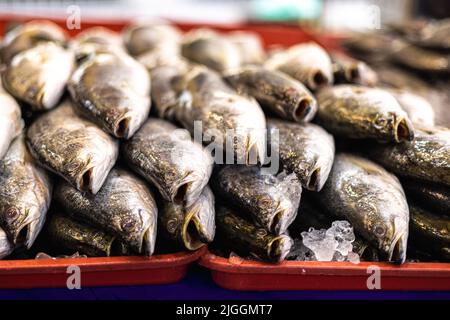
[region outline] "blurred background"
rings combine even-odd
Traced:
[[[297,24],[323,28],[333,31],[356,30],[375,27],[379,24],[392,23],[399,23],[414,18],[445,18],[450,17],[450,1],[446,0],[302,0],[166,0],[162,1],[150,0],[80,0],[76,1],[60,0],[0,0],[0,14],[15,14],[51,17],[65,16],[69,7],[76,4],[81,11],[82,18],[111,19],[124,19],[143,16],[159,17],[182,22],[209,23],[230,24],[247,22]]]

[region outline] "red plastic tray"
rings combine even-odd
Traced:
[[[367,283],[373,284],[369,277],[374,274],[373,266],[378,267],[380,278],[380,290],[412,290],[429,291],[450,290],[450,263],[406,263],[402,265],[395,265],[387,263],[363,262],[356,264],[348,262],[311,262],[285,261],[279,264],[272,264],[255,261],[244,260],[237,257],[230,259],[223,258],[208,252],[199,260],[200,265],[210,269],[213,281],[223,288],[235,290],[347,290],[369,290]]]
[[[194,252],[183,252],[172,254],[157,255],[150,257],[142,257],[138,256],[124,257],[78,258],[35,260],[0,260],[0,288],[19,288],[66,287],[68,278],[73,272],[68,272],[68,266],[78,266],[80,270],[81,287],[98,286],[165,284],[178,282],[185,277],[189,264],[197,260],[206,250],[206,246]]]

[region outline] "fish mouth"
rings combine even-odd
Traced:
[[[289,226],[295,218],[296,216],[296,211],[290,210],[290,208],[282,204],[280,204],[274,215],[273,215],[269,224],[269,231],[272,233],[276,235],[280,235],[284,234]]]
[[[114,131],[114,135],[118,138],[129,138],[130,126],[131,121],[130,117],[125,117],[121,119],[120,119],[115,126]]]
[[[93,179],[93,168],[89,168],[81,175],[78,185],[79,185],[79,189],[84,192],[87,192],[92,189]]]
[[[141,242],[141,246],[139,249],[139,253],[143,253],[148,256],[151,256],[153,253],[155,248],[156,236],[156,231],[154,231],[151,227],[147,228],[143,234]]]
[[[406,259],[407,243],[407,236],[404,235],[406,234],[400,234],[393,242],[389,250],[388,259],[390,262],[394,262],[395,263],[400,264],[404,263]]]
[[[395,138],[397,142],[406,141],[412,141],[414,138],[414,130],[413,126],[411,122],[405,118],[402,118],[395,126],[394,131],[395,129]]]
[[[182,239],[183,243],[188,250],[196,250],[203,246],[207,242],[209,242],[209,239],[205,239],[205,234],[202,227],[197,215],[199,208],[196,208],[190,212],[189,212],[184,221],[182,228]]]
[[[320,173],[320,168],[316,168],[318,169],[314,169],[309,177],[308,181],[306,186],[308,190],[314,191],[319,192],[322,186],[321,184]]]
[[[307,121],[311,119],[309,118],[312,118],[314,114],[315,106],[314,100],[308,97],[307,98],[303,98],[298,102],[293,111],[293,119],[298,122],[303,121]]]
[[[289,253],[291,248],[293,244],[293,242],[291,238],[285,235],[280,235],[272,240],[268,245],[267,252],[267,254],[270,260],[275,262],[279,262],[284,260]]]
[[[311,85],[311,87],[315,89],[320,88],[330,83],[330,79],[325,75],[325,73],[320,70],[315,70],[311,73],[311,77],[309,81],[309,82]]]

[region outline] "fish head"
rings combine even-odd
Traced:
[[[372,232],[378,243],[381,250],[381,253],[387,261],[391,261],[397,263],[405,263],[406,257],[408,234],[408,225],[405,220],[398,217],[393,217],[391,220],[385,221],[380,220],[375,222],[372,227]]]
[[[279,262],[284,260],[289,253],[293,244],[293,240],[288,236],[286,235],[281,235],[277,237],[276,237],[271,241],[270,242],[267,247],[267,255],[271,261]]]

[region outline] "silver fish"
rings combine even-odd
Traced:
[[[11,246],[24,245],[29,249],[32,245],[43,227],[51,199],[53,184],[48,174],[34,162],[26,147],[24,136],[22,135],[14,140],[5,156],[0,162],[0,227],[6,234],[10,242]]]
[[[333,83],[333,71],[331,59],[325,50],[320,46],[313,42],[309,42],[296,45],[291,47],[285,51],[280,52],[273,55],[266,61],[265,66],[271,69],[276,69],[285,73],[296,79],[304,84],[312,90],[318,89]]]
[[[176,204],[172,202],[164,202],[164,209],[160,216],[160,229],[163,235],[170,240],[179,244],[189,250],[196,250],[204,245],[213,241],[215,233],[215,217],[214,196],[207,185],[203,190],[200,196],[191,206],[187,207],[181,204]]]
[[[99,191],[110,170],[114,165],[118,156],[119,143],[92,123],[76,115],[70,101],[66,100],[58,108],[39,117],[29,128],[27,132],[27,140],[30,151],[36,160],[45,167],[61,176],[79,190],[84,192],[88,191],[95,194]]]
[[[151,255],[155,247],[157,222],[157,207],[152,194],[145,182],[131,173],[119,168],[112,168],[105,182],[100,190],[95,196],[90,194],[79,191],[66,182],[62,181],[55,190],[55,198],[70,216],[77,220],[82,221],[97,227],[117,236],[132,249],[136,252]]]
[[[261,64],[265,61],[266,56],[261,39],[257,33],[246,31],[235,31],[227,34],[227,36],[231,41],[239,50],[241,63],[243,65],[257,64]]]
[[[176,119],[194,135],[196,130],[195,124],[201,124],[203,142],[212,142],[220,152],[234,155],[238,162],[247,164],[259,162],[264,162],[266,146],[265,139],[266,124],[264,114],[257,102],[252,98],[241,96],[229,87],[217,73],[202,67],[192,69],[186,77],[186,90],[183,94],[183,103],[176,110]]]
[[[69,90],[75,102],[77,112],[99,125],[102,129],[118,138],[128,139],[137,131],[147,118],[150,110],[150,80],[147,70],[135,60],[124,54],[102,53],[94,56],[81,64],[73,74],[69,84]]]
[[[297,124],[275,119],[268,119],[268,129],[270,136],[271,149],[277,151],[280,160],[285,169],[289,172],[294,172],[304,188],[313,191],[320,191],[327,179],[333,164],[335,149],[334,141],[333,137],[320,127],[314,124],[307,123],[303,124]],[[278,142],[275,138],[277,133],[279,137]]]
[[[196,63],[202,64],[218,72],[222,72],[239,67],[241,64],[240,51],[229,39],[209,29],[196,29],[185,35],[181,48],[182,55],[186,58]]]
[[[416,178],[427,181],[441,183],[450,187],[450,129],[442,127],[429,127],[421,126],[416,128],[415,140],[400,144],[374,145],[369,148],[369,154],[373,160],[379,163],[391,171],[397,174],[408,177]]]
[[[279,235],[285,233],[290,224],[294,221],[301,198],[302,189],[299,181],[293,173],[289,175],[284,172],[277,175],[265,174],[257,166],[223,166],[217,173],[214,178],[217,194],[221,195],[249,215],[251,219],[268,231],[274,234]]]
[[[164,199],[178,204],[183,203],[187,206],[191,205],[197,200],[208,181],[211,174],[213,162],[211,156],[198,144],[192,141],[190,135],[184,130],[179,129],[170,123],[160,119],[150,118],[131,139],[123,144],[123,155],[131,168],[157,187]]]
[[[375,71],[369,66],[364,62],[350,57],[343,54],[336,54],[336,53],[331,56],[333,64],[334,79],[336,83],[349,83],[363,85],[368,86],[372,86],[376,85],[378,81],[378,77]]]
[[[361,157],[348,154],[338,154],[335,159],[334,165],[327,182],[321,192],[316,195],[322,206],[331,214],[349,221],[357,233],[379,249],[386,260],[401,263],[405,262],[408,236],[409,212],[408,206],[403,189],[396,177],[374,163]]]
[[[420,124],[428,126],[433,126],[435,123],[435,114],[432,106],[426,99],[421,96],[406,90],[396,89],[389,89],[385,89],[392,94],[396,99],[399,103],[403,110],[407,113],[409,118],[413,124]]]
[[[40,43],[47,42],[54,42],[60,44],[66,43],[67,35],[62,28],[50,21],[44,20],[35,20],[37,21],[32,21],[19,25],[7,32],[3,40],[1,52],[2,61],[6,63],[10,62],[14,56],[20,52],[24,51],[33,47]]]
[[[309,90],[296,80],[279,71],[273,70],[258,66],[247,66],[226,74],[226,80],[240,93],[247,94],[254,97],[267,111],[272,112],[281,118],[298,122],[308,122],[314,117],[317,111],[317,103],[314,97]]]
[[[21,117],[21,110],[19,106],[15,100],[11,96],[5,92],[0,88],[0,130],[2,133],[0,136],[0,160],[5,155],[13,139],[17,137],[21,132],[24,126],[24,123]]]
[[[52,42],[44,42],[15,55],[2,74],[3,85],[6,90],[16,98],[29,104],[33,110],[46,110],[51,109],[56,106],[64,92],[66,84],[72,72],[74,64],[74,56],[72,52]]]
[[[352,138],[374,138],[379,140],[399,142],[402,141],[411,141],[414,137],[414,128],[408,116],[393,96],[384,90],[376,88],[370,88],[353,85],[340,85],[323,89],[318,93],[317,98],[319,105],[318,115],[319,123],[332,133]]]

